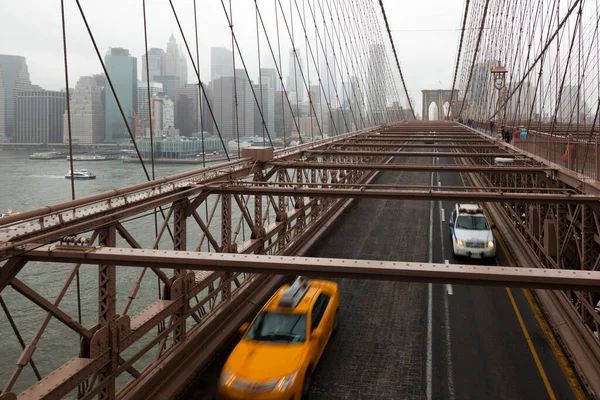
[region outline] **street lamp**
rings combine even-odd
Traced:
[[[498,91],[498,105],[497,103],[498,110],[497,112],[499,120],[501,115],[501,98],[502,90],[505,86],[505,76],[508,70],[502,65],[499,60],[498,63],[491,71],[492,77],[494,81],[494,86]],[[502,117],[502,119],[502,125],[504,122]]]
[[[499,60],[497,66],[492,69],[491,71],[494,81],[494,85],[496,89],[500,90],[504,88],[505,84],[505,75],[507,72],[506,68],[502,66],[500,61]]]

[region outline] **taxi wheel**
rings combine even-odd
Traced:
[[[335,316],[334,317],[333,330],[334,332],[337,331],[338,326],[339,322],[338,320],[339,310],[336,310]]]
[[[312,375],[310,369],[310,365],[309,368],[306,373],[304,379],[302,393],[302,400],[308,400],[309,398],[310,392],[310,388]]]

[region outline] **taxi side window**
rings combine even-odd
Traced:
[[[316,300],[313,306],[311,314],[311,331],[317,329],[330,301],[330,297],[322,292]]]

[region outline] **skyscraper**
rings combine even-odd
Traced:
[[[105,57],[105,62],[107,70],[124,113],[127,119],[127,123],[132,132],[134,132],[133,113],[138,111],[137,86],[137,59],[130,56],[128,49],[118,48],[110,48]],[[129,138],[129,134],[118,107],[114,96],[111,90],[107,88],[105,106],[105,128],[106,132],[104,141],[107,143],[116,143]],[[107,82],[106,87],[110,87]]]
[[[266,84],[275,91],[280,91],[280,81],[276,69],[272,68],[260,68],[260,73],[263,86],[265,84]]]
[[[174,104],[172,100],[162,93],[152,96],[153,130],[154,136],[167,135],[171,136],[171,135],[178,134],[175,129],[174,125],[175,117]]]
[[[224,77],[233,77],[233,66],[232,59],[233,55],[231,51],[226,48],[222,47],[211,47],[211,81]]]
[[[63,143],[63,114],[66,108],[65,92],[51,91],[37,88],[33,89],[20,90],[16,92],[15,101],[14,140],[18,143]]]
[[[213,118],[210,111],[213,105],[213,88],[212,84],[207,85],[203,83],[203,91],[206,97],[201,93],[201,119],[199,122],[200,130],[210,133],[215,134]]]
[[[262,106],[260,110],[262,110],[262,117],[258,106],[254,105],[254,131],[255,135],[262,136],[263,130],[263,118],[267,129],[264,131],[267,138],[267,131],[273,140],[275,139],[274,128],[274,105],[275,93],[273,89],[263,82],[262,91],[258,84],[254,84],[254,90],[258,99],[259,105],[262,101]],[[252,99],[254,104],[255,104],[254,100]]]
[[[297,98],[298,102],[303,102],[304,98],[304,84],[302,76],[302,62],[299,49],[295,49],[296,54],[295,56],[294,49],[290,49],[289,54],[289,70],[288,81],[286,87],[287,91],[295,91],[297,94]]]
[[[171,35],[166,49],[164,69],[164,75],[171,76],[175,76],[179,77],[179,86],[175,90],[187,84],[187,62],[180,48],[177,44],[174,35]]]
[[[312,102],[312,106],[309,105],[308,113],[310,117],[315,117],[320,118],[322,117],[321,100],[321,89],[320,85],[310,85],[309,90],[310,88],[309,95],[310,101]]]
[[[74,90],[71,91],[70,98],[71,126],[71,134],[73,143],[86,144],[96,144],[103,142],[105,131],[105,125],[104,106],[102,100],[102,94],[104,89],[98,86],[95,78],[91,76],[82,76],[78,81]],[[65,109],[63,120],[63,141],[68,144],[68,116]]]
[[[274,111],[274,127],[277,137],[289,139],[291,136],[294,125],[294,120],[295,116],[293,115],[286,97],[286,93],[282,91],[275,92]],[[291,106],[295,111],[295,105],[292,101]]]
[[[155,77],[160,76],[165,74],[166,55],[164,50],[159,48],[151,48],[148,52],[148,66],[150,78],[151,82],[155,81]],[[141,67],[142,71],[142,81],[146,82],[148,81],[146,69],[146,57],[145,53],[142,57],[142,63]]]
[[[250,84],[245,75],[239,72],[235,78],[231,77],[221,77],[211,82],[212,96],[211,102],[217,125],[223,138],[229,140],[237,138],[238,128],[240,137],[254,136],[254,99],[251,91]],[[234,97],[234,80],[237,93]],[[237,96],[237,109],[234,101]],[[214,133],[218,132],[215,125]]]
[[[138,102],[138,109],[135,111],[138,113],[138,117],[144,119],[149,118],[148,103],[148,82],[138,82],[138,90],[137,94]],[[150,82],[150,97],[164,91],[162,83],[156,82]]]
[[[199,131],[199,110],[198,85],[194,84],[187,84],[184,88],[180,88],[177,92],[175,100],[175,127],[180,130],[180,135],[190,137],[194,133]]]
[[[9,139],[14,136],[15,104],[16,91],[27,89],[31,86],[30,79],[25,57],[0,54],[0,141]]]

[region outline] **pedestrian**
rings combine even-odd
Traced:
[[[495,129],[494,131],[495,125],[495,124],[493,120],[490,120],[489,124],[490,128],[490,132],[492,136],[493,135],[495,134]]]
[[[527,139],[528,135],[528,134],[524,126],[521,126],[520,136],[518,136],[522,139]]]
[[[520,135],[520,130],[517,128],[516,127],[513,133],[514,140],[515,139],[519,139]]]
[[[473,120],[471,124],[471,128],[473,129],[477,129],[476,122]]]
[[[458,116],[457,122],[460,124],[462,124],[462,120],[460,116]]]

